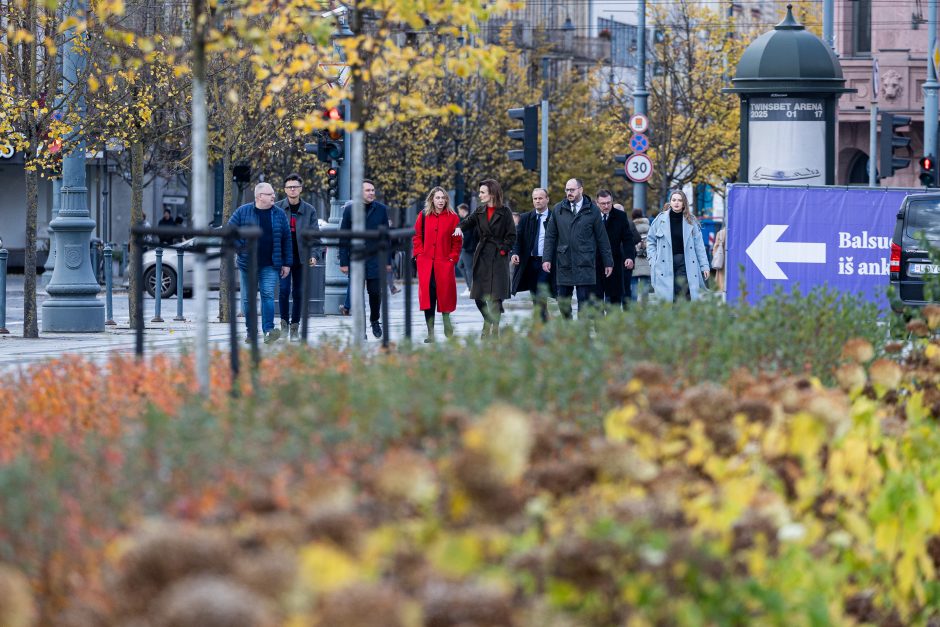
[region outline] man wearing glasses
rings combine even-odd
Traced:
[[[595,265],[598,259],[603,265],[603,277],[610,277],[613,270],[613,258],[602,215],[597,205],[587,196],[583,194],[583,183],[578,179],[569,179],[565,186],[566,199],[555,205],[552,210],[552,219],[547,222],[542,265],[545,272],[554,272],[557,283],[559,309],[565,318],[572,318],[572,295],[576,292],[578,303],[579,318],[585,307],[594,296],[596,277]]]
[[[269,183],[262,182],[256,185],[254,191],[255,201],[241,206],[234,212],[228,224],[236,227],[257,226],[261,228],[262,234],[257,245],[258,281],[260,290],[262,331],[266,345],[275,341],[281,336],[274,324],[274,300],[279,278],[288,277],[293,263],[290,227],[285,212],[275,206],[275,192]],[[239,240],[237,262],[240,273],[242,310],[248,325],[248,279],[249,255],[245,240]],[[248,334],[255,333],[256,329],[248,328]]]
[[[300,198],[302,187],[302,179],[298,173],[292,173],[285,178],[284,185],[285,197],[275,205],[285,212],[290,226],[293,262],[289,276],[281,278],[279,294],[280,331],[283,335],[289,333],[289,341],[298,341],[300,337],[299,331],[303,292],[303,259],[299,251],[298,234],[308,229],[319,230],[317,211],[314,207]],[[314,240],[307,261],[308,265],[312,267],[320,263],[323,258],[323,249],[320,240]]]

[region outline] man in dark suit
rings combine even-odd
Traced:
[[[553,273],[545,271],[542,265],[545,233],[548,222],[551,218],[551,212],[548,208],[548,195],[546,189],[536,188],[532,194],[534,211],[523,213],[516,228],[516,240],[512,251],[510,260],[513,265],[512,282],[512,294],[523,291],[529,291],[532,295],[535,305],[539,310],[543,322],[548,320],[547,302],[549,295],[556,296],[556,291]]]
[[[378,254],[365,260],[365,277],[370,309],[370,319],[372,334],[377,338],[382,338],[383,331],[380,323],[381,303],[383,296],[380,289],[380,272],[387,272],[391,270],[391,255],[386,259],[381,259]],[[364,180],[362,187],[363,199],[365,211],[365,230],[378,230],[381,225],[389,227],[388,209],[384,204],[376,200],[376,191],[374,183],[369,180]],[[339,247],[339,261],[341,273],[348,274],[350,262],[350,249],[348,244]],[[344,207],[344,211],[340,226],[340,230],[348,230],[352,228],[352,202],[348,202]]]
[[[614,263],[612,275],[606,276],[598,270],[601,266],[597,263],[596,285],[596,296],[604,311],[608,311],[608,303],[612,303],[617,307],[623,307],[630,293],[625,293],[624,284],[629,286],[636,253],[636,245],[640,239],[631,220],[622,211],[613,211],[613,200],[611,192],[607,190],[599,190],[596,196],[596,203],[600,210],[604,226],[609,240]]]

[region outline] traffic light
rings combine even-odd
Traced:
[[[343,115],[341,110],[337,107],[332,107],[323,111],[322,116],[323,120],[332,125],[326,129],[319,132],[317,139],[317,154],[318,160],[329,163],[333,161],[342,161],[344,157],[344,130],[334,125],[343,121]]]
[[[328,188],[329,194],[331,198],[336,198],[338,194],[338,171],[335,167],[331,167],[327,170],[328,180]]]
[[[233,165],[232,171],[233,181],[243,184],[251,181],[251,169],[250,164],[243,162]]]
[[[936,187],[936,183],[937,179],[936,174],[936,162],[932,154],[921,158],[919,162],[921,169],[920,178],[921,184],[927,187]]]
[[[896,134],[897,129],[910,126],[911,117],[887,112],[881,112],[880,154],[879,173],[881,178],[887,178],[893,176],[896,170],[903,169],[909,166],[911,162],[909,148],[911,141],[909,137]],[[898,149],[906,150],[904,154],[898,155]]]
[[[626,174],[625,165],[628,155],[624,154],[614,155],[614,161],[621,166],[616,167],[614,171],[614,175],[622,178],[627,179],[628,178]]]
[[[514,149],[507,152],[508,160],[521,162],[525,169],[533,171],[538,170],[539,161],[538,156],[538,105],[528,105],[522,108],[513,108],[508,110],[509,118],[515,120],[522,120],[523,128],[508,130],[508,136],[512,139],[522,141],[523,149]]]

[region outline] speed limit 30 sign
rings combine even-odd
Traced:
[[[651,160],[646,154],[640,153],[635,153],[626,159],[624,167],[625,172],[628,179],[636,183],[645,182],[651,177],[653,168]]]

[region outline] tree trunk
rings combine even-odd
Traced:
[[[145,218],[143,211],[144,147],[140,139],[135,139],[131,145],[131,186],[132,190],[131,205],[131,225],[139,225],[143,223]],[[133,237],[129,237],[130,244],[129,251],[130,259],[128,265],[129,288],[128,292],[130,319],[130,329],[136,329],[134,313],[137,309],[138,281],[143,279],[139,275],[134,263],[138,246]]]
[[[23,338],[38,338],[38,315],[36,293],[36,266],[37,256],[36,247],[38,204],[38,172],[34,169],[27,169],[25,174],[26,182],[26,197],[27,201],[24,273],[24,323]],[[30,154],[35,154],[35,142],[30,142],[31,148]]]
[[[232,168],[231,150],[227,146],[223,151],[222,165],[223,175],[223,195],[222,200],[223,210],[222,225],[227,224],[233,212],[233,201]],[[228,302],[228,287],[227,264],[221,264],[219,305],[219,322],[230,322],[230,316],[235,313],[229,311]]]

